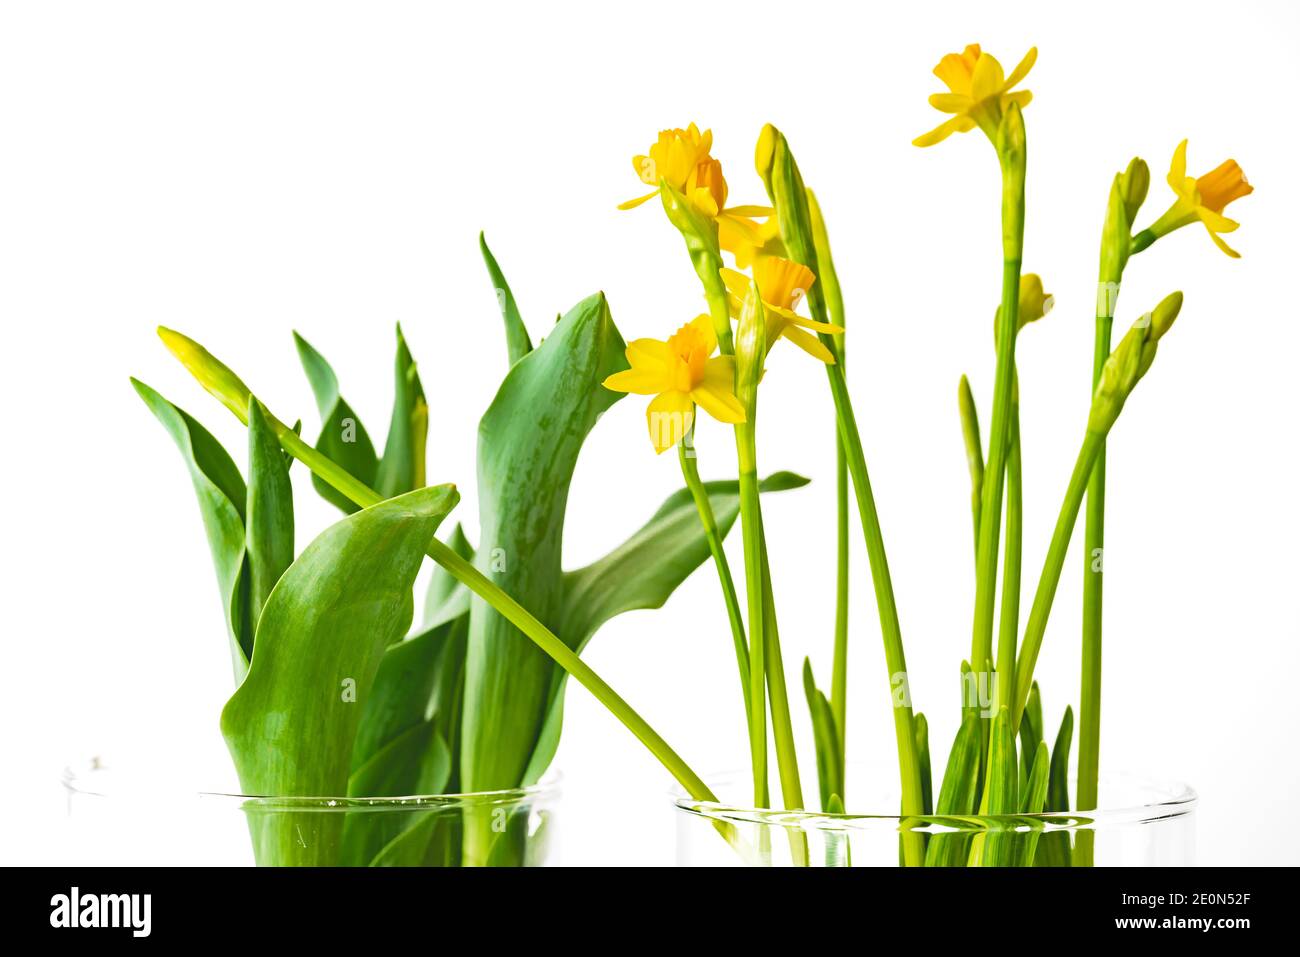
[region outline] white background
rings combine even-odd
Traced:
[[[0,24],[0,375],[4,420],[2,783],[6,862],[48,861],[61,806],[56,777],[65,762],[94,752],[199,768],[207,787],[230,781],[216,716],[232,688],[218,599],[194,496],[173,446],[127,384],[134,373],[197,415],[242,459],[242,431],[165,353],[152,332],[159,322],[184,329],[230,361],[282,418],[317,421],[289,332],[298,328],[334,362],[346,395],[380,440],[388,415],[393,322],[403,322],[434,410],[429,477],[461,486],[459,517],[473,527],[475,426],[506,367],[503,333],[476,243],[484,228],[537,339],[560,310],[603,288],[624,337],[664,336],[702,307],[679,239],[653,203],[629,213],[614,205],[641,192],[629,161],[664,126],[711,125],[737,203],[763,200],[750,157],[763,121],[781,126],[825,208],[848,307],[850,381],[884,526],[917,702],[942,754],[956,726],[956,666],[969,647],[972,584],[968,486],[954,397],[959,374],[970,374],[987,424],[999,266],[997,172],[990,145],[976,132],[921,152],[909,142],[943,118],[926,105],[938,57],[977,40],[1009,69],[1035,43],[1025,268],[1043,274],[1057,310],[1022,336],[1019,351],[1026,483],[1026,607],[1086,418],[1098,239],[1110,177],[1137,153],[1152,164],[1146,223],[1166,207],[1168,157],[1185,136],[1194,175],[1235,156],[1258,190],[1232,207],[1241,261],[1228,260],[1196,225],[1165,239],[1129,267],[1117,330],[1175,287],[1188,295],[1183,314],[1112,437],[1109,464],[1103,767],[1190,782],[1201,792],[1201,863],[1294,863],[1300,853],[1295,752],[1298,621],[1295,277],[1297,16],[1290,4],[1056,5],[627,4],[484,6],[290,4],[6,4]],[[730,639],[712,570],[703,569],[660,612],[627,614],[593,641],[587,657],[700,770],[743,766],[747,755]],[[814,484],[766,503],[790,678],[807,653],[827,685],[832,641],[833,419],[822,372],[800,352],[774,352],[760,407],[760,466],[805,472]],[[567,777],[566,858],[570,863],[672,863],[669,777],[585,692],[573,690],[559,762]],[[594,558],[629,534],[680,481],[674,457],[652,455],[639,397],[620,402],[594,429],[574,479],[564,551],[571,566]],[[854,554],[850,756],[894,775],[883,654],[863,554]],[[1075,541],[1039,667],[1050,726],[1078,693],[1080,545]],[[735,458],[728,430],[708,422],[698,436],[705,477],[730,476]],[[333,517],[296,468],[300,548]]]

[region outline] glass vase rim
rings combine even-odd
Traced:
[[[789,810],[762,808],[720,801],[703,801],[692,798],[679,787],[673,788],[669,795],[678,811],[719,822],[754,824],[803,830],[863,830],[980,831],[992,829],[1017,829],[1040,825],[1047,830],[1095,830],[1101,827],[1148,823],[1182,817],[1194,813],[1199,803],[1199,794],[1186,783],[1121,772],[1101,775],[1100,782],[1138,787],[1162,794],[1162,798],[1140,803],[1121,802],[1116,806],[1091,810],[1049,811],[1022,814],[906,815],[897,812],[889,813],[848,811],[839,813],[803,809]],[[740,777],[749,778],[749,769],[733,769],[703,777],[706,783]],[[1075,779],[1071,776],[1071,794]]]
[[[551,769],[536,783],[525,786],[477,791],[444,792],[393,796],[356,796],[264,795],[239,793],[234,791],[159,787],[154,784],[139,789],[118,785],[102,786],[105,779],[92,780],[92,775],[117,773],[113,767],[98,763],[98,758],[65,766],[59,779],[67,795],[123,801],[181,801],[230,802],[245,810],[306,811],[339,812],[362,810],[373,811],[406,811],[463,806],[490,806],[554,799],[559,795],[564,775]]]

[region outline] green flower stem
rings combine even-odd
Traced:
[[[919,760],[914,732],[910,692],[906,689],[907,670],[898,615],[879,521],[857,425],[842,369],[837,365],[827,365],[826,370],[836,409],[837,425],[854,491],[872,576],[892,694],[897,681],[904,682],[902,699],[895,698],[893,712],[899,760],[903,815],[910,816],[924,814]],[[924,837],[914,829],[903,832],[904,859],[908,866],[921,866],[924,859]]]
[[[741,611],[732,575],[708,495],[700,478],[693,447],[688,449],[685,438],[678,446],[679,461],[686,484],[693,498],[720,581],[734,643],[746,714],[750,711],[749,654]]]
[[[1104,518],[1105,506],[1105,445],[1098,454],[1088,489],[1085,522],[1085,534],[1078,773],[1076,810],[1088,810],[1096,808],[1098,793],[1101,693]],[[1111,348],[1112,317],[1104,314],[1096,317],[1092,386],[1095,390]],[[1092,866],[1092,834],[1081,832],[1075,851],[1079,866]],[[1113,311],[1109,307],[1097,311],[1104,313]]]
[[[749,731],[755,807],[767,807],[770,801],[767,777],[765,630],[764,625],[763,550],[754,424],[751,420],[735,426],[739,468],[739,487],[746,580],[749,633]]]
[[[993,630],[1002,504],[1008,448],[1009,423],[1014,384],[1014,349],[1018,318],[1020,259],[1004,260],[1002,295],[998,325],[997,355],[992,419],[988,439],[988,456],[983,478],[971,660],[977,673],[994,659]],[[998,678],[999,691],[1011,691],[1011,686],[1003,687],[1003,678]],[[1006,701],[1005,695],[996,700]]]
[[[837,731],[840,767],[846,764],[847,708],[849,577],[849,507],[848,502],[849,486],[846,449],[836,430],[836,527],[837,549],[833,666],[830,704]],[[842,792],[839,797],[844,800],[845,796]],[[841,792],[845,787],[841,781]]]
[[[782,790],[782,799],[786,809],[792,810],[804,808],[786,681],[780,644],[769,560],[764,539],[761,556],[764,609],[765,663],[767,672],[767,687],[771,704],[773,735]]]
[[[1030,693],[1034,670],[1071,537],[1093,469],[1104,445],[1106,435],[1087,430],[1070,478],[1028,618],[1016,666],[1017,682],[1011,709],[1011,728],[1013,734],[1018,733],[1020,720]]]
[[[1000,702],[1008,700],[1015,687],[1015,674],[1019,616],[1023,538],[1022,476],[1018,402],[1013,391],[1009,427],[1006,478],[1006,534],[1001,601],[998,624],[999,629],[997,666]]]
[[[1153,230],[1149,228],[1140,232],[1132,237],[1132,241],[1129,252],[1131,256],[1143,251],[1155,242],[1160,237]]]

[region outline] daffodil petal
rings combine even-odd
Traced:
[[[691,394],[694,401],[710,415],[719,421],[732,424],[745,421],[745,409],[734,394],[734,356],[718,356],[708,360],[702,381]]]
[[[1004,88],[1004,77],[1002,68],[998,60],[990,54],[981,54],[971,77],[971,99],[977,103],[1000,93]]]
[[[1021,61],[1005,79],[1003,89],[1009,89],[1018,83],[1029,73],[1036,61],[1038,50],[1032,46]]]
[[[929,100],[930,105],[941,112],[953,114],[961,114],[970,109],[973,103],[970,97],[961,94],[949,93],[938,93],[930,95]]]
[[[647,408],[647,421],[650,437],[657,453],[661,453],[673,447],[690,431],[694,414],[694,404],[688,392],[663,392],[650,402]]]
[[[1181,195],[1186,175],[1186,155],[1188,140],[1184,139],[1178,146],[1173,155],[1167,181],[1173,190]]]
[[[658,195],[657,190],[642,196],[619,204],[617,208],[620,210],[629,210],[638,207],[650,199]]]
[[[1240,254],[1227,245],[1220,236],[1207,226],[1207,231],[1217,247],[1230,257],[1235,258],[1240,258]]]
[[[1032,92],[1028,90],[1022,90],[1010,93],[1003,94],[1003,108],[1005,109],[1010,103],[1014,103],[1023,109],[1029,105],[1033,98]]]
[[[931,146],[943,141],[951,134],[957,132],[966,132],[974,128],[975,122],[967,116],[955,116],[927,133],[920,136],[913,140],[913,145],[922,148]]]
[[[829,365],[835,364],[834,356],[821,342],[817,337],[801,329],[788,325],[782,332],[782,336],[810,355]]]
[[[705,354],[710,355],[716,350],[717,346],[716,332],[710,314],[704,313],[696,316],[690,324],[696,331],[703,341]]]
[[[1225,233],[1234,231],[1240,226],[1238,222],[1214,212],[1201,206],[1197,211],[1199,217],[1206,226],[1213,233]]]
[[[645,395],[654,395],[664,390],[667,384],[667,378],[660,374],[639,369],[633,368],[608,376],[603,383],[604,387],[613,391]]]

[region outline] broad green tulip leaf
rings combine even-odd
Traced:
[[[579,654],[602,624],[625,611],[660,608],[676,588],[711,555],[690,490],[685,487],[670,495],[646,524],[621,545],[594,563],[563,575],[564,601],[558,635]],[[526,786],[538,782],[553,758],[560,739],[567,674],[557,669],[553,674],[545,720],[522,782]],[[721,537],[726,535],[739,515],[739,494],[736,480],[704,483]],[[776,472],[760,483],[760,492],[774,492],[802,487],[810,480],[789,472]]]
[[[1014,815],[1017,811],[1017,765],[1015,743],[1011,728],[1010,712],[1006,706],[1001,706],[992,723],[987,789],[988,793],[986,813],[993,816]],[[995,828],[988,831],[980,862],[982,866],[999,867],[1014,865],[1015,833]]]
[[[483,233],[480,232],[480,249],[493,285],[498,307],[505,325],[509,362],[511,366],[531,351],[533,347],[510,288],[494,256],[488,246]]]
[[[462,864],[461,850],[463,826],[463,810],[457,803],[450,803],[445,806],[426,806],[412,811],[410,815],[402,815],[407,821],[407,828],[381,849],[369,863],[374,867],[456,867]]]
[[[949,754],[948,761],[935,807],[935,814],[946,816],[967,816],[975,813],[977,806],[977,792],[982,741],[981,719],[976,708],[964,710],[962,723]],[[931,836],[927,845],[926,866],[964,866],[971,835],[964,833],[936,833]]]
[[[175,442],[188,469],[197,498],[216,572],[230,646],[236,683],[243,680],[253,648],[253,636],[247,603],[248,578],[245,566],[245,538],[244,519],[247,490],[237,466],[221,445],[201,424],[143,382],[131,378],[133,387]]]
[[[351,770],[354,774],[399,735],[430,717],[431,703],[437,682],[438,668],[451,630],[450,624],[421,633],[393,645],[384,653],[369,695],[364,703],[352,754]]]
[[[830,811],[831,799],[843,790],[843,776],[839,761],[838,730],[828,701],[823,693],[817,689],[810,660],[805,658],[803,670],[803,684],[813,728],[820,803],[823,810]]]
[[[1069,810],[1068,775],[1069,761],[1073,732],[1073,710],[1067,706],[1052,749],[1047,794],[1043,808],[1047,812],[1064,812]],[[1070,833],[1065,831],[1053,831],[1044,835],[1040,841],[1034,860],[1035,866],[1067,867],[1072,865],[1072,853]]]
[[[396,330],[397,344],[394,404],[384,451],[376,472],[374,488],[385,499],[423,486],[425,482],[424,467],[428,425],[428,408],[416,366],[399,325]]]
[[[443,485],[420,490],[367,508],[331,526],[310,544],[284,574],[263,609],[248,675],[222,711],[221,726],[245,793],[274,796],[334,796],[347,789],[353,743],[363,707],[386,649],[405,635],[413,614],[412,587],[427,547],[440,521],[458,500],[455,488]],[[306,812],[262,816],[250,821],[258,862],[265,864],[329,864],[338,861],[340,824],[335,815]]]
[[[246,544],[250,577],[249,611],[254,632],[263,607],[273,588],[294,559],[294,517],[292,493],[288,467],[277,436],[268,422],[264,408],[257,399],[251,397],[248,412],[249,466],[246,513]]]
[[[348,794],[353,797],[401,797],[443,794],[450,776],[452,757],[449,747],[431,719],[412,726],[395,738],[351,775]],[[340,862],[345,866],[365,866],[390,842],[419,820],[417,816],[390,805],[381,805],[373,812],[359,811],[348,813],[344,826]]]
[[[349,781],[349,797],[391,797],[436,795],[443,793],[451,772],[451,752],[446,742],[438,732],[435,722],[431,719],[422,721],[396,736],[351,775]]]
[[[562,614],[561,559],[563,524],[571,478],[582,443],[598,417],[622,396],[602,386],[605,377],[627,368],[624,343],[613,323],[602,293],[582,301],[563,317],[543,343],[513,364],[479,426],[478,469],[480,540],[475,565],[553,631]],[[474,791],[515,787],[521,782],[538,737],[555,668],[550,659],[483,599],[472,598],[461,758],[462,787]]]
[[[1023,814],[1036,815],[1043,811],[1048,788],[1050,756],[1046,743],[1039,741],[1024,786],[1021,791],[1019,811]],[[1015,867],[1032,867],[1042,828],[1041,820],[1029,819],[1027,823],[1029,832],[1016,835],[1015,850]]]
[[[373,487],[378,469],[378,461],[371,439],[355,413],[340,394],[337,377],[324,357],[295,331],[294,336],[300,359],[315,396],[322,423],[321,432],[315,448],[361,482]],[[312,478],[313,486],[322,497],[349,515],[358,510],[358,505],[313,473]]]
[[[426,592],[423,616],[423,628],[427,630],[468,613],[470,605],[470,592],[466,586],[439,565],[435,565]],[[447,541],[448,546],[461,557],[472,562],[474,556],[474,550],[464,533],[462,526],[458,523]]]

